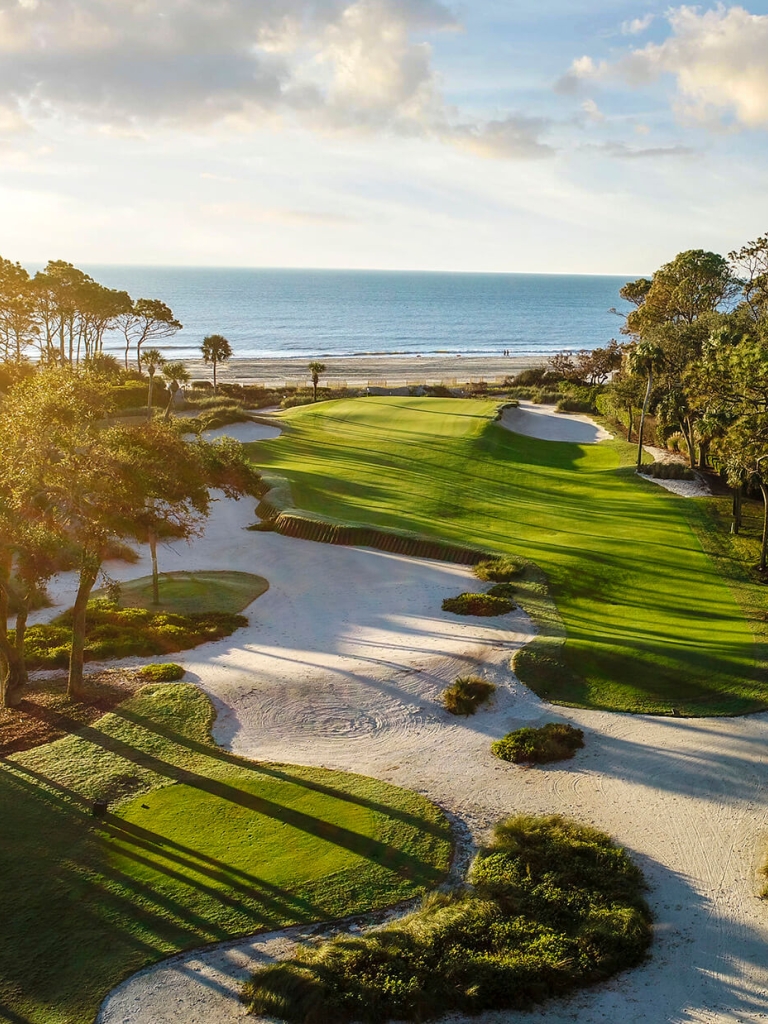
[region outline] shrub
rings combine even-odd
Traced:
[[[442,697],[445,708],[450,714],[467,716],[476,712],[479,706],[489,700],[496,688],[493,683],[475,676],[457,677],[454,683],[443,692]]]
[[[389,1020],[425,1021],[453,1013],[474,1015],[493,1010],[526,1009],[545,999],[596,982],[642,962],[651,940],[650,913],[643,899],[644,878],[627,854],[604,834],[558,817],[519,816],[498,825],[492,844],[479,853],[470,875],[473,890],[427,896],[418,912],[360,937],[340,937],[299,949],[292,959],[258,969],[243,989],[243,999],[251,1013],[307,1024],[360,1021],[375,1024]]]
[[[576,750],[584,746],[583,731],[566,723],[548,723],[539,728],[524,727],[510,733],[492,744],[491,749],[493,754],[504,760],[516,763],[545,763],[572,758]]]
[[[206,612],[181,615],[154,612],[143,608],[121,608],[106,598],[95,598],[88,604],[85,650],[85,661],[113,659],[132,656],[143,657],[168,654],[198,646],[203,643],[229,636],[237,629],[247,624],[247,619],[240,615],[217,612]],[[29,669],[63,667],[68,663],[71,645],[71,611],[60,616],[51,624],[30,627],[25,634],[25,655]]]
[[[486,616],[495,616],[504,614],[511,611],[516,607],[514,602],[507,598],[494,596],[489,594],[475,593],[462,593],[456,597],[444,599],[442,603],[442,610],[461,615]]]
[[[491,582],[507,582],[521,574],[525,564],[520,560],[509,556],[499,556],[479,562],[472,570],[476,577],[481,580]]]
[[[682,463],[678,462],[655,462],[641,465],[639,472],[643,474],[657,479],[672,480],[696,480],[694,472],[689,467]]]
[[[153,682],[173,682],[182,679],[185,674],[185,669],[181,666],[175,663],[158,663],[145,666],[138,671],[141,678]]]
[[[595,412],[594,405],[592,401],[567,395],[563,397],[558,396],[556,408],[556,412],[587,413],[591,413]]]
[[[514,601],[515,593],[515,588],[509,583],[496,583],[488,591],[489,596],[506,598]]]

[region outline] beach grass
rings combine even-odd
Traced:
[[[0,1019],[31,1024],[91,1024],[101,1000],[116,983],[143,966],[182,949],[300,922],[323,921],[390,905],[433,888],[446,874],[450,853],[449,827],[440,810],[420,796],[368,778],[326,770],[252,763],[221,751],[209,738],[213,709],[207,697],[189,684],[150,685],[102,719],[77,734],[5,759],[0,777],[1,850],[0,899],[5,910],[0,937]],[[92,817],[92,800],[111,800],[106,818]]]
[[[182,615],[204,611],[209,612],[237,614],[268,590],[269,585],[267,579],[251,573],[221,570],[163,572],[159,576],[160,605],[152,604],[152,576],[146,576],[120,583],[118,605],[123,608],[136,607]],[[105,591],[96,591],[93,598],[106,596]]]
[[[498,404],[492,401],[391,398],[382,397],[334,402],[293,410],[283,417],[287,430],[281,438],[249,445],[249,454],[259,466],[288,479],[296,506],[342,520],[414,532],[531,560],[543,571],[567,636],[560,659],[525,675],[525,682],[555,703],[621,711],[691,715],[731,715],[768,707],[764,643],[756,641],[742,601],[737,603],[731,583],[699,540],[700,516],[696,502],[676,496],[634,474],[634,448],[619,440],[590,445],[542,441],[510,433],[494,421]],[[519,600],[526,607],[524,587]]]

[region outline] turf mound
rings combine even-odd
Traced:
[[[493,754],[504,760],[517,763],[547,763],[572,758],[576,750],[584,746],[583,731],[565,723],[548,723],[539,728],[524,727],[514,731],[492,744],[491,749]]]
[[[301,950],[295,958],[257,971],[244,989],[243,998],[250,1011],[302,1024],[361,1021],[376,1024],[390,1020],[425,1021],[454,1011],[474,1015],[488,1010],[525,1009],[543,1000],[604,979],[643,960],[651,940],[650,914],[642,897],[643,877],[624,851],[602,833],[560,818],[520,816],[498,825],[492,845],[480,852],[471,872],[472,892],[427,897],[419,911],[389,926],[359,938],[341,938]]]

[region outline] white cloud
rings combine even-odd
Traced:
[[[627,35],[635,35],[643,33],[649,28],[655,17],[654,13],[649,13],[644,16],[636,18],[623,22],[621,28],[622,34]]]
[[[698,7],[683,6],[670,10],[667,15],[671,30],[670,36],[660,44],[650,44],[626,53],[613,62],[596,63],[588,56],[575,61],[559,84],[561,91],[574,91],[581,82],[618,77],[634,87],[642,87],[666,75],[674,76],[677,88],[676,107],[680,113],[710,125],[715,121],[730,120],[739,126],[760,127],[768,125],[768,15],[754,15],[741,6],[726,7],[720,3],[716,8],[703,12]]]
[[[586,99],[581,106],[587,118],[591,121],[597,123],[603,122],[605,120],[605,116],[599,108],[596,102],[592,99]]]
[[[0,0],[0,107],[34,122],[51,114],[92,124],[112,134],[144,133],[158,126],[201,129],[215,125],[245,129],[287,121],[318,131],[388,132],[403,136],[427,137],[464,145],[469,141],[477,152],[511,157],[549,154],[550,149],[530,133],[545,129],[545,123],[512,116],[491,122],[463,117],[445,104],[432,63],[430,34],[459,28],[453,13],[439,0],[160,0]]]

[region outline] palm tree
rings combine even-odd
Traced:
[[[175,397],[181,386],[189,381],[189,374],[186,368],[182,362],[166,362],[162,368],[162,374],[167,383],[169,394],[169,401],[165,411],[164,418],[169,420],[171,412]]]
[[[233,354],[231,346],[227,339],[218,334],[213,334],[205,337],[201,347],[203,358],[206,363],[211,363],[213,367],[213,381],[214,393],[216,393],[217,387],[217,367],[218,363],[228,360]]]
[[[309,368],[311,375],[313,390],[313,402],[317,402],[317,392],[320,375],[326,371],[326,365],[318,361],[313,361],[309,363]]]
[[[630,355],[630,366],[633,373],[644,374],[647,378],[647,384],[641,414],[638,437],[637,468],[638,472],[642,463],[643,447],[643,434],[645,420],[653,386],[654,373],[663,363],[663,352],[658,345],[650,341],[641,341]]]
[[[149,378],[147,413],[147,420],[150,421],[152,417],[152,409],[153,387],[154,377],[158,369],[162,367],[166,360],[158,350],[153,348],[142,352],[140,359],[140,364],[146,368]]]

